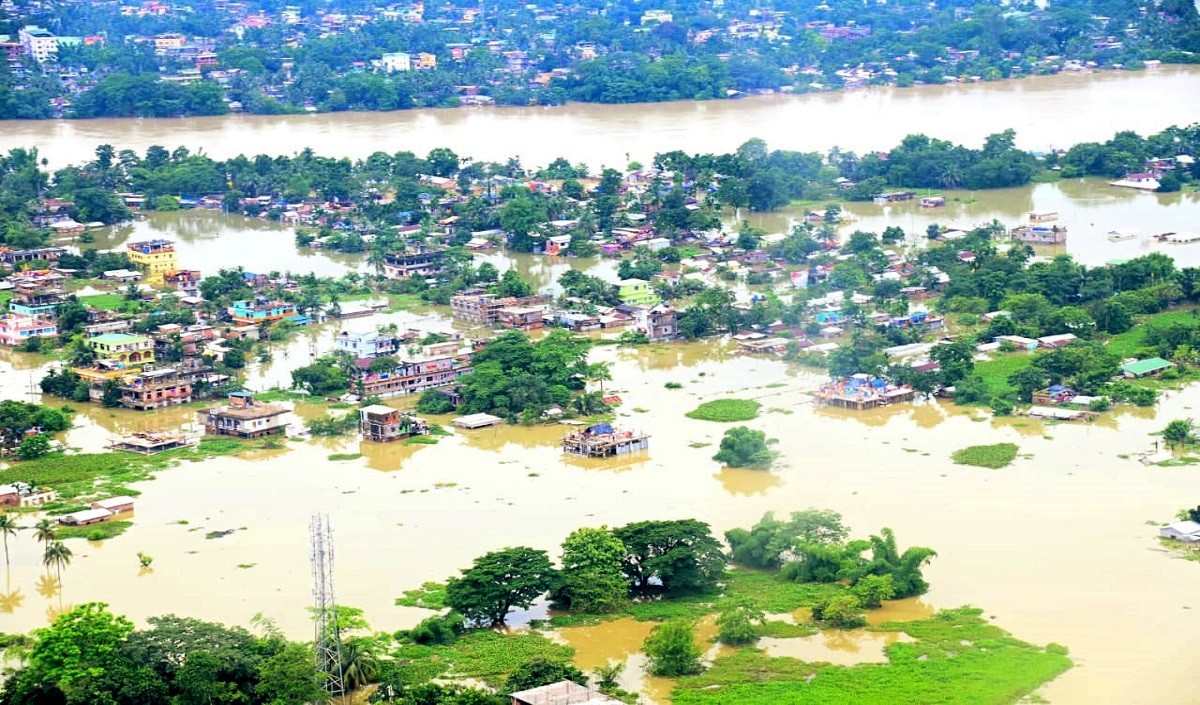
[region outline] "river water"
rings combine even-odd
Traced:
[[[0,150],[35,145],[54,167],[90,159],[96,146],[105,143],[142,152],[151,145],[200,149],[217,159],[243,154],[293,154],[311,146],[318,154],[361,158],[377,151],[409,150],[422,155],[434,147],[448,147],[477,160],[500,161],[518,155],[526,165],[544,165],[560,155],[593,166],[623,167],[631,159],[646,161],[656,153],[677,149],[693,152],[729,152],[748,139],[759,136],[776,148],[825,151],[834,145],[859,151],[890,148],[907,134],[918,132],[977,146],[986,135],[1014,127],[1019,145],[1031,149],[1061,148],[1085,140],[1104,140],[1120,129],[1153,132],[1173,124],[1190,124],[1200,115],[1200,67],[1161,67],[1141,72],[1046,76],[998,82],[905,88],[874,88],[838,93],[748,98],[744,100],[621,105],[573,105],[533,108],[424,109],[386,113],[342,113],[276,117],[247,116],[177,119],[112,119],[69,121],[5,121],[0,128]]]
[[[1200,475],[1194,468],[1145,468],[1125,456],[1147,449],[1169,419],[1195,417],[1200,389],[1171,394],[1157,409],[1118,410],[1092,425],[1049,425],[1027,420],[985,420],[946,404],[921,404],[858,414],[814,409],[805,394],[821,377],[778,361],[736,357],[721,341],[596,350],[595,357],[614,364],[607,390],[624,398],[617,422],[652,433],[649,453],[613,462],[563,460],[558,448],[559,428],[499,428],[457,433],[432,446],[375,445],[348,438],[287,444],[280,450],[182,465],[141,486],[135,525],[124,535],[102,544],[72,541],[76,556],[59,587],[46,577],[37,545],[26,532],[11,540],[12,564],[0,602],[0,631],[13,633],[40,626],[66,606],[101,599],[134,619],[170,612],[240,624],[262,611],[298,638],[310,629],[303,606],[311,600],[306,526],[311,512],[328,512],[336,528],[338,599],[364,608],[375,628],[409,627],[425,614],[391,604],[402,591],[451,574],[481,553],[510,544],[551,550],[575,527],[696,516],[719,531],[752,524],[765,512],[825,506],[843,513],[858,536],[891,526],[902,545],[928,545],[940,553],[927,572],[930,594],[885,608],[898,616],[920,617],[932,609],[973,603],[1023,640],[1066,644],[1079,665],[1041,691],[1053,703],[1197,705],[1200,697],[1191,685],[1200,662],[1200,606],[1195,588],[1197,566],[1160,551],[1153,526],[1200,498]],[[1049,81],[676,106],[588,107],[589,111],[645,112],[647,152],[669,148],[678,127],[662,115],[691,114],[694,148],[723,149],[737,145],[734,129],[772,137],[747,118],[709,135],[695,127],[707,111],[758,118],[772,111],[837,110],[839,102],[885,101],[901,123],[922,114],[937,135],[965,140],[1008,125],[984,127],[1002,108],[1042,126],[1034,139],[1069,141],[1129,127],[1145,130],[1194,118],[1200,70],[1163,70],[1153,74],[1061,77],[1057,94]],[[374,148],[353,121],[450,121],[439,143],[482,157],[477,146],[498,143],[537,162],[570,148],[572,159],[592,159],[639,127],[633,123],[554,143],[545,136],[579,118],[577,106],[559,110],[510,112],[550,116],[537,140],[471,134],[462,123],[499,126],[510,111],[425,112],[276,119],[15,125],[0,136],[14,144],[37,139],[51,160],[76,159],[93,144],[203,143],[211,153],[297,149],[310,142],[349,152]],[[856,226],[877,231],[892,223],[920,233],[927,222],[966,226],[996,217],[1009,222],[1029,209],[1057,209],[1072,232],[1066,249],[1090,264],[1131,255],[1101,236],[1130,222],[1144,232],[1179,229],[1196,218],[1195,197],[1121,193],[1095,181],[1074,181],[985,194],[963,194],[939,211],[855,205]],[[362,268],[360,257],[297,252],[288,228],[211,213],[157,214],[129,229],[98,233],[99,244],[115,247],[131,236],[164,235],[180,241],[181,265],[210,271],[222,266],[336,273]],[[780,439],[781,462],[773,473],[722,469],[710,458],[725,426],[684,417],[700,401],[727,396],[758,397],[767,413],[748,424]],[[192,421],[192,409],[140,414],[85,406],[65,438],[68,445],[96,451],[113,433],[184,426]],[[608,631],[564,633],[585,667],[629,656],[632,681],[661,703],[671,684],[640,677],[637,648],[644,626],[621,622]],[[338,323],[305,329],[267,364],[250,364],[250,388],[289,383],[289,370],[332,346]],[[1011,467],[996,471],[953,465],[948,456],[967,444],[1018,442],[1022,455]],[[41,376],[43,359],[2,351],[0,390],[6,398],[36,399],[29,384]],[[578,263],[493,255],[545,285],[565,266],[579,265],[611,278],[611,262]],[[388,322],[440,331],[454,325],[442,313],[419,310],[348,321],[350,329]],[[823,148],[851,132],[791,128],[780,132]],[[809,654],[831,649],[877,653],[878,645],[855,642],[854,649],[821,639],[803,643]],[[1088,122],[1072,120],[1076,107],[1100,94],[1113,101],[1088,110]],[[772,231],[788,225],[787,213],[758,220]],[[138,550],[156,558],[152,570],[138,570]],[[867,129],[893,141],[891,121]],[[333,119],[345,142],[331,141],[319,131],[335,129]],[[332,453],[362,453],[354,460],[328,461]],[[398,138],[387,149],[424,149]],[[206,540],[206,532],[230,530],[231,536]]]

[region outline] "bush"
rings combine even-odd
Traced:
[[[668,389],[675,390],[683,388],[683,384],[678,382],[668,382],[664,384],[664,388]]]
[[[541,657],[537,657],[517,667],[506,679],[504,692],[510,693],[568,680],[583,685],[587,685],[587,676],[570,662],[557,661]]]
[[[32,460],[43,456],[50,451],[50,440],[43,434],[38,434],[24,438],[17,451],[17,457],[21,460]]]
[[[649,660],[650,672],[654,675],[664,677],[675,677],[700,673],[702,669],[701,662],[702,651],[695,643],[693,626],[681,619],[666,622],[655,627],[645,641],[643,650]]]
[[[724,644],[737,646],[755,642],[758,637],[758,628],[764,620],[764,613],[747,600],[739,600],[721,612],[718,617],[716,623],[718,630],[717,640]]]
[[[1010,416],[1015,408],[1012,402],[1002,397],[993,397],[991,401],[991,408],[995,416]]]
[[[445,615],[435,615],[424,620],[410,630],[398,632],[396,638],[405,639],[417,644],[428,645],[446,645],[454,643],[465,630],[465,619],[461,614],[452,611]]]
[[[733,399],[721,399],[703,403],[693,411],[686,413],[687,417],[694,419],[721,422],[734,422],[751,420],[756,417],[761,406],[759,402],[751,400]]]
[[[867,622],[862,612],[862,606],[858,598],[850,594],[840,594],[829,598],[813,607],[812,614],[814,620],[826,623],[834,627],[844,629],[851,629],[865,626]]]

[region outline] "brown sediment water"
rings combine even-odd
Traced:
[[[76,557],[63,573],[62,595],[44,596],[36,587],[46,578],[38,546],[24,532],[12,541],[11,588],[24,598],[0,602],[0,631],[19,632],[42,625],[57,606],[99,599],[138,620],[169,612],[242,624],[260,610],[300,638],[310,629],[304,609],[310,598],[306,525],[312,512],[328,512],[336,528],[338,599],[363,608],[376,628],[411,627],[426,612],[392,606],[393,598],[427,580],[443,580],[486,550],[526,544],[551,551],[574,528],[655,518],[695,517],[710,522],[716,532],[753,523],[765,512],[824,506],[840,511],[859,536],[892,526],[901,545],[930,545],[940,553],[926,572],[933,589],[919,603],[935,608],[974,604],[1022,640],[1065,643],[1081,665],[1045,689],[1055,703],[1128,703],[1152,696],[1156,702],[1189,705],[1197,700],[1186,684],[1200,627],[1195,614],[1195,566],[1158,551],[1154,526],[1200,494],[1200,474],[1194,468],[1148,468],[1120,456],[1147,449],[1166,420],[1193,416],[1200,394],[1195,388],[1172,394],[1154,410],[1120,410],[1107,424],[1043,426],[1022,418],[979,423],[949,404],[905,405],[855,415],[814,408],[801,390],[819,378],[778,361],[728,355],[720,341],[626,349],[596,348],[595,358],[613,362],[613,381],[605,385],[625,400],[617,420],[651,432],[651,450],[635,462],[563,461],[558,443],[567,426],[508,427],[455,432],[431,446],[365,444],[353,439],[289,443],[282,449],[181,465],[139,485],[137,520],[128,532],[99,546],[72,541]],[[780,440],[781,463],[774,472],[722,470],[711,458],[725,425],[683,416],[703,400],[752,396],[793,413],[765,413],[746,424]],[[81,410],[67,443],[94,451],[116,430],[188,424],[194,409],[143,414],[76,405]],[[948,456],[963,446],[1001,441],[1018,443],[1021,455],[1008,469],[992,470],[953,465]],[[0,377],[6,395],[19,398],[27,383],[11,369]],[[154,556],[153,573],[139,575],[138,550]],[[328,462],[333,452],[362,452],[362,459]],[[663,383],[678,378],[684,389],[667,390]],[[207,532],[230,530],[224,538],[205,539]]]
[[[603,165],[621,168],[633,159],[647,162],[654,154],[678,149],[690,152],[729,152],[750,138],[760,137],[776,148],[825,151],[834,145],[859,152],[890,148],[907,134],[922,132],[941,138],[978,146],[986,135],[1014,127],[1019,145],[1035,149],[1064,148],[1082,140],[1104,141],[1125,128],[1145,133],[1195,121],[1200,84],[1200,67],[1165,66],[1143,71],[1029,77],[1017,80],[903,88],[878,87],[837,93],[747,98],[742,100],[620,105],[570,104],[562,107],[427,109],[382,113],[336,113],[295,116],[234,116],[180,119],[108,119],[69,121],[7,121],[0,137],[0,150],[34,146],[56,169],[89,158],[100,143],[143,152],[150,146],[201,148],[216,159],[243,154],[293,155],[309,147],[326,156],[363,158],[374,152],[414,151],[422,156],[434,147],[446,147],[473,159],[502,162],[516,155],[527,165],[543,165],[560,156],[598,168]]]
[[[812,636],[789,638],[760,638],[757,645],[773,657],[789,657],[812,663],[822,662],[846,666],[864,663],[886,663],[888,659],[885,648],[892,643],[916,640],[901,632],[876,632],[863,629],[844,630],[825,629]]]

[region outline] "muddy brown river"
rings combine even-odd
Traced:
[[[111,119],[72,121],[5,121],[0,128],[0,150],[34,145],[56,167],[90,158],[96,146],[105,143],[142,152],[150,145],[199,147],[218,159],[244,154],[292,154],[309,147],[329,156],[364,157],[376,151],[410,150],[423,156],[430,148],[447,146],[477,160],[500,161],[518,155],[526,165],[543,165],[559,156],[590,164],[622,167],[631,159],[646,161],[656,153],[679,149],[691,152],[729,152],[751,137],[765,138],[772,147],[825,151],[834,145],[859,151],[890,148],[906,135],[917,132],[976,145],[987,135],[1015,127],[1020,147],[1039,149],[1068,146],[1083,140],[1104,140],[1123,128],[1150,133],[1170,125],[1193,123],[1200,112],[1200,67],[1165,66],[1144,71],[1032,77],[1010,81],[897,89],[877,88],[837,93],[749,98],[743,100],[621,105],[574,104],[560,107],[518,108],[426,109],[384,113],[341,113],[293,116],[235,116],[181,119]]]
[[[607,389],[624,398],[618,422],[653,434],[648,455],[611,462],[564,460],[557,448],[562,429],[507,427],[458,432],[433,446],[373,445],[350,438],[287,443],[281,450],[178,466],[141,485],[134,526],[124,536],[99,544],[72,540],[75,557],[58,587],[45,575],[38,546],[27,532],[11,539],[12,564],[0,602],[0,632],[37,628],[68,606],[97,599],[138,620],[169,612],[239,624],[261,611],[300,639],[311,630],[304,607],[311,600],[306,523],[313,512],[328,512],[336,528],[338,600],[364,609],[375,628],[390,630],[414,625],[423,611],[393,606],[394,597],[426,580],[441,580],[483,552],[511,544],[554,550],[565,534],[582,525],[616,525],[639,519],[697,517],[723,530],[753,523],[765,512],[824,506],[841,512],[859,536],[890,525],[903,545],[930,545],[940,553],[928,570],[929,594],[885,607],[895,618],[919,618],[938,608],[974,604],[1021,639],[1066,644],[1079,665],[1040,691],[1051,702],[1069,705],[1198,704],[1193,675],[1200,666],[1200,566],[1173,558],[1158,547],[1154,525],[1200,500],[1200,472],[1192,468],[1146,468],[1126,456],[1148,449],[1167,420],[1197,417],[1200,389],[1172,393],[1154,410],[1117,410],[1093,425],[1056,425],[1021,419],[987,420],[946,404],[919,404],[858,414],[814,409],[805,394],[821,377],[781,362],[734,356],[723,341],[596,350],[595,357],[614,363]],[[1156,72],[1034,79],[1014,83],[666,106],[577,107],[532,111],[419,111],[393,114],[203,120],[5,124],[0,149],[36,141],[53,163],[78,159],[95,145],[202,144],[213,155],[323,144],[347,154],[448,144],[463,154],[496,159],[518,149],[530,164],[572,149],[572,159],[605,160],[616,150],[730,149],[747,136],[762,135],[781,147],[884,146],[914,128],[965,141],[1014,124],[1028,146],[1057,145],[1126,128],[1149,130],[1195,118],[1200,69],[1161,69]],[[1090,264],[1141,253],[1143,242],[1109,243],[1103,233],[1133,224],[1143,232],[1183,229],[1197,219],[1196,195],[1159,196],[1116,191],[1093,180],[981,194],[955,194],[945,210],[852,205],[857,227],[877,231],[892,223],[920,233],[928,222],[966,226],[1035,209],[1056,209],[1071,232],[1065,249]],[[97,236],[103,246],[119,246],[127,237],[160,234],[180,241],[180,265],[211,272],[222,265],[337,274],[363,268],[359,257],[296,251],[288,228],[212,214],[166,214]],[[748,424],[780,439],[781,462],[773,473],[722,469],[710,458],[725,426],[683,416],[702,401],[726,396],[757,397],[767,412]],[[581,667],[628,658],[625,681],[659,703],[669,697],[670,683],[642,677],[637,650],[647,626],[624,621],[558,635],[578,648]],[[95,451],[117,432],[183,427],[192,421],[192,409],[143,414],[82,406],[66,444]],[[248,369],[251,389],[289,383],[289,370],[330,347],[338,324],[307,328],[288,344],[274,344],[274,361]],[[867,636],[818,635],[803,642],[770,646],[808,656],[838,654],[846,663],[877,659],[883,645]],[[953,465],[948,456],[962,446],[1003,441],[1019,443],[1021,455],[1011,467],[996,471]],[[44,360],[0,351],[0,393],[29,400]],[[612,278],[612,263],[492,256],[545,286],[570,265]],[[386,323],[443,331],[455,325],[441,313],[419,310],[348,321],[353,330]],[[783,230],[798,212],[758,217],[767,230]],[[850,120],[867,106],[890,115],[886,124]],[[1162,249],[1191,264],[1200,244]],[[535,117],[546,122],[544,132],[512,127]],[[138,570],[138,550],[155,557],[152,569]],[[362,453],[358,460],[328,461],[332,453]],[[205,539],[206,532],[233,529],[225,538]],[[1089,120],[1072,119],[1086,105]]]

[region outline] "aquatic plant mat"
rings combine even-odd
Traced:
[[[761,403],[752,400],[734,399],[720,399],[703,403],[693,411],[686,413],[687,417],[694,419],[721,422],[737,422],[750,420],[757,416]]]
[[[1009,443],[1001,443],[989,445],[971,446],[954,452],[952,456],[954,463],[996,469],[1004,467],[1011,463],[1017,456],[1018,445]]]

